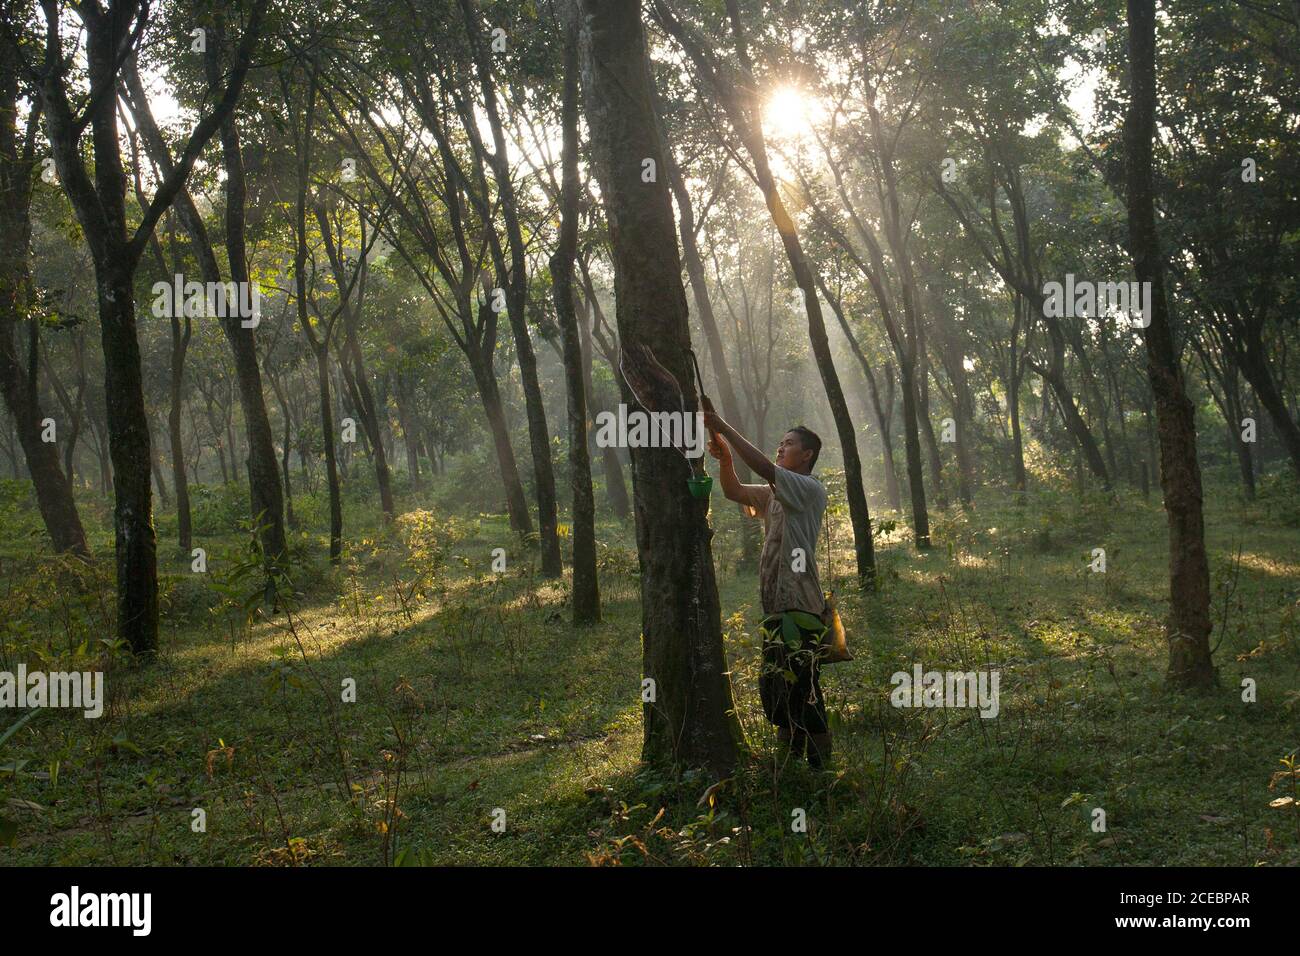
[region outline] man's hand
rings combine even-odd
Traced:
[[[705,409],[702,414],[705,427],[709,430],[712,436],[710,446],[716,441],[721,441],[728,446],[726,454],[730,459],[732,451],[751,469],[765,481],[770,483],[775,480],[775,467],[772,461],[756,448],[741,434],[711,409]]]
[[[707,447],[711,456],[726,465],[732,464],[733,456],[730,447],[725,440],[715,432],[713,432]]]

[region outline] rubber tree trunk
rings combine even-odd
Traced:
[[[600,602],[596,563],[595,512],[588,444],[587,396],[584,382],[582,345],[575,308],[574,275],[579,223],[578,122],[578,97],[579,75],[576,23],[564,24],[564,70],[562,104],[563,146],[562,154],[561,219],[559,242],[549,261],[556,311],[562,335],[562,351],[568,402],[568,436],[573,524],[573,559],[572,607],[574,624],[597,623],[600,619]]]
[[[882,404],[875,375],[844,313],[841,299],[831,295],[829,288],[821,278],[817,276],[818,288],[831,306],[843,333],[867,380],[869,394],[879,430],[888,501],[892,510],[901,511],[901,500],[892,450],[889,417],[893,408],[885,409]]]
[[[491,434],[506,497],[507,509],[512,530],[523,537],[532,533],[532,522],[519,473],[517,461],[512,447],[496,376],[491,364],[491,357],[482,355],[474,349],[469,349],[467,355]]]
[[[172,342],[170,372],[170,404],[168,416],[168,429],[173,480],[176,494],[178,529],[178,545],[182,554],[189,554],[192,548],[192,529],[191,506],[185,465],[182,426],[182,392],[184,361],[192,332],[191,320],[186,316],[184,330],[181,330],[180,318],[173,314],[171,321]]]
[[[1240,367],[1253,389],[1261,406],[1268,412],[1276,433],[1290,459],[1293,469],[1300,480],[1300,428],[1291,414],[1264,357],[1263,343],[1249,343],[1240,353]]]
[[[313,349],[316,359],[321,423],[330,511],[330,540],[329,551],[331,564],[338,564],[341,558],[342,538],[342,517],[340,484],[334,432],[334,419],[331,397],[331,381],[328,350],[323,343]]]
[[[121,266],[118,256],[108,256],[104,264],[96,266],[97,295],[105,369],[106,414],[110,456],[113,468],[115,550],[117,578],[117,634],[139,656],[147,660],[157,654],[158,598],[156,541],[152,518],[152,497],[150,481],[151,442],[143,394],[141,358],[136,332],[132,271]]]
[[[219,321],[231,349],[248,444],[247,472],[249,477],[250,515],[260,523],[263,552],[269,563],[286,550],[284,503],[272,432],[263,389],[253,327],[245,327],[239,317],[225,317]],[[246,183],[237,123],[232,113],[222,124],[220,134],[225,171],[225,240],[232,282],[250,282],[246,253]],[[171,169],[171,158],[153,117],[133,60],[129,60],[122,70],[133,114],[148,156],[165,173]],[[192,243],[204,283],[221,282],[221,272],[209,234],[187,188],[179,190],[173,206],[176,216]],[[211,38],[206,67],[210,80],[221,70],[216,61],[221,45],[218,37]]]
[[[928,518],[928,508],[925,496],[921,445],[915,374],[915,363],[909,363],[900,359],[900,388],[902,395],[902,412],[904,428],[905,462],[907,471],[915,544],[920,551],[931,547]]]
[[[628,495],[621,462],[616,448],[604,445],[601,449],[602,472],[606,485],[606,501],[611,511],[621,520],[627,519],[631,513],[631,506]],[[590,313],[580,325],[584,351],[584,380],[589,397],[594,405],[597,396],[593,387],[592,367],[594,359],[594,346],[589,319],[593,322],[601,317],[599,302],[589,288],[586,300]]]
[[[381,423],[377,404],[372,391],[355,330],[355,319],[348,321],[345,310],[346,329],[344,348],[347,353],[340,365],[345,381],[354,397],[374,466],[384,520],[391,521],[395,515],[395,504],[391,486],[391,477],[385,445],[383,432],[387,425],[387,415]]]
[[[36,389],[18,360],[12,330],[18,287],[13,284],[12,264],[26,262],[25,250],[21,259],[14,258],[5,250],[0,256],[4,263],[0,268],[0,351],[0,393],[11,416],[28,466],[42,519],[56,551],[83,555],[88,553],[85,536],[73,498],[71,485],[60,466],[57,443],[42,441],[44,414],[40,407]]]
[[[151,469],[153,477],[153,483],[162,506],[163,510],[170,510],[171,506],[170,492],[165,482],[159,462],[159,458],[156,454],[151,461]]]
[[[396,378],[395,396],[407,463],[408,475],[412,488],[418,490],[422,488],[422,480],[420,471],[418,449],[419,445],[416,428],[416,414],[412,407],[412,399],[409,388],[403,375],[399,373]]]
[[[683,257],[695,305],[695,314],[709,346],[710,360],[718,387],[723,414],[727,421],[741,427],[744,421],[729,370],[726,364],[721,337],[709,298],[704,266],[698,249],[693,205],[672,151],[671,145],[665,138],[666,173],[677,205]],[[748,476],[748,468],[741,462],[736,462],[737,473],[743,482]]]
[[[357,265],[359,276],[346,302],[342,304],[341,317],[344,327],[344,337],[339,360],[339,371],[346,387],[348,396],[362,424],[364,438],[374,467],[384,521],[389,522],[396,516],[384,432],[387,427],[387,414],[382,421],[369,381],[358,333],[367,284],[367,264],[363,258]],[[321,233],[337,290],[348,288],[342,250],[336,247],[325,207],[319,200],[314,206],[314,214]],[[368,245],[364,231],[361,237],[362,247]]]
[[[901,494],[892,439],[892,422],[896,388],[895,383],[895,374],[891,363],[885,362],[885,374],[888,385],[885,398],[882,402],[872,383],[873,401],[877,414],[881,437],[883,459],[886,470],[886,489],[890,508],[896,512],[902,512]]]
[[[1161,457],[1161,477],[1169,530],[1170,610],[1166,628],[1169,653],[1168,683],[1181,687],[1209,687],[1217,681],[1208,640],[1211,632],[1209,571],[1204,538],[1201,478],[1197,454],[1194,408],[1186,393],[1182,369],[1169,320],[1164,284],[1163,262],[1155,220],[1152,157],[1157,93],[1155,74],[1155,0],[1127,0],[1131,81],[1131,96],[1124,123],[1129,244],[1137,281],[1151,283],[1151,321],[1143,333],[1147,356],[1147,370],[1156,405]]]
[[[509,276],[503,275],[508,303],[508,318],[512,329],[524,398],[536,488],[542,575],[557,578],[563,571],[558,536],[557,497],[548,426],[538,375],[536,358],[527,321],[528,286],[527,251],[519,218],[519,206],[509,168],[509,152],[499,108],[491,60],[483,43],[481,25],[472,0],[459,0],[468,31],[471,51],[483,93],[484,111],[493,140],[493,152],[488,156],[497,188],[497,205],[506,233],[510,256]],[[478,139],[469,129],[471,144],[478,146]]]
[[[293,433],[294,423],[292,413],[283,390],[275,374],[268,375],[281,410],[283,421],[283,440],[281,456],[281,469],[283,476],[283,495],[287,527],[297,530],[297,522],[293,509],[290,463],[291,451],[293,447]]]
[[[703,768],[716,778],[728,776],[735,765],[739,740],[722,641],[719,606],[707,519],[708,503],[691,497],[686,482],[691,470],[676,449],[636,448],[632,450],[634,508],[641,576],[643,664],[645,678],[643,759],[652,764]],[[649,58],[638,4],[580,0],[582,71],[588,127],[609,228],[615,276],[616,318],[622,349],[648,347],[681,384],[688,412],[699,408],[688,355],[690,337],[670,198],[664,182],[642,182],[642,160],[651,158],[661,170],[665,161],[655,122]],[[624,382],[624,401],[634,401]]]
[[[1021,493],[1017,499],[1018,504],[1023,504],[1028,481],[1024,459],[1020,393],[1024,367],[1018,344],[1020,330],[1027,306],[1025,298],[1017,292],[1015,296],[1015,313],[1009,347],[1009,366],[1007,384],[1007,400],[1013,444],[1012,471],[1013,485],[1016,491]]]
[[[14,335],[29,307],[32,288],[29,268],[30,206],[32,183],[32,158],[19,153],[16,51],[7,42],[0,47],[0,393],[11,416],[28,466],[42,519],[56,551],[88,554],[85,536],[74,501],[71,482],[60,465],[57,442],[42,441],[43,422],[46,417],[41,408],[34,368],[24,370]]]

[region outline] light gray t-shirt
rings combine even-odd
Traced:
[[[793,472],[777,466],[774,484],[744,485],[757,512],[764,515],[766,530],[760,561],[760,587],[763,612],[768,615],[799,609],[819,616],[824,612],[825,602],[817,574],[815,552],[820,525],[827,503],[825,487],[813,477]]]

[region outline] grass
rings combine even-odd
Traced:
[[[159,523],[165,596],[162,656],[153,667],[135,668],[100,638],[111,632],[111,580],[103,563],[85,571],[32,553],[29,514],[3,523],[0,670],[42,660],[46,669],[107,668],[109,693],[103,719],[44,710],[0,748],[0,815],[17,825],[14,845],[0,850],[5,864],[287,865],[668,863],[672,864],[1293,865],[1300,863],[1300,809],[1269,805],[1293,793],[1296,779],[1273,777],[1300,745],[1300,531],[1225,492],[1206,496],[1221,687],[1192,696],[1165,690],[1166,535],[1160,506],[1123,493],[1116,501],[1042,491],[1021,507],[990,492],[973,512],[936,515],[933,551],[916,554],[901,519],[878,542],[880,590],[864,595],[851,589],[846,517],[834,515],[835,573],[855,661],[824,670],[837,748],[831,774],[776,763],[773,738],[757,706],[756,572],[740,563],[739,517],[714,495],[715,551],[735,697],[752,756],[719,788],[697,775],[663,778],[640,767],[640,612],[631,527],[605,523],[599,530],[605,622],[576,630],[568,622],[566,581],[543,581],[500,516],[408,515],[392,528],[356,527],[376,510],[368,500],[347,501],[349,552],[337,571],[323,565],[324,536],[297,533],[304,556],[280,614],[248,618],[242,604],[260,585],[246,573],[246,539],[210,514],[194,543],[208,549],[208,574],[192,574],[189,557],[174,554],[168,516]],[[927,669],[999,670],[1000,713],[891,707],[891,674]],[[103,509],[90,510],[97,554],[112,554]],[[507,548],[507,572],[491,573],[492,550]],[[1106,573],[1090,571],[1094,547],[1106,549]],[[1255,681],[1256,702],[1243,702],[1243,679]],[[407,492],[407,510],[431,499]]]

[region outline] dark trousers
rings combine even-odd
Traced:
[[[801,646],[793,651],[781,637],[781,629],[778,615],[775,621],[771,618],[764,622],[763,660],[759,680],[760,698],[766,718],[775,726],[788,729],[794,734],[826,734],[828,730],[826,706],[819,679],[819,636],[803,633]]]

